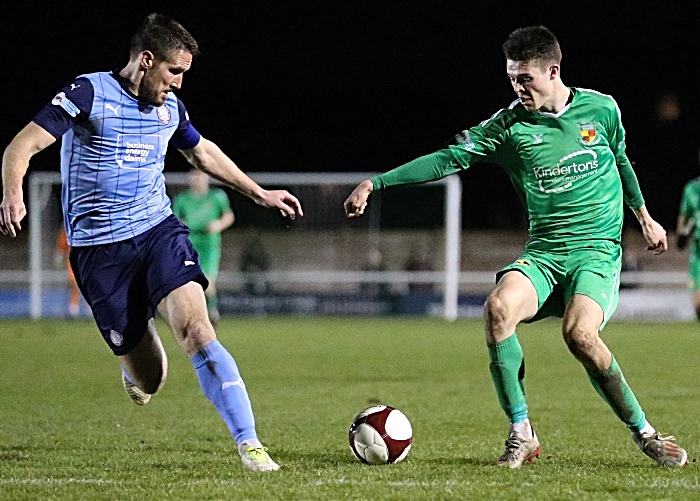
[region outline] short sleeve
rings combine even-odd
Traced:
[[[179,98],[177,99],[179,118],[179,124],[169,143],[179,150],[188,150],[194,148],[199,143],[201,136],[191,123],[189,117],[189,115],[183,102]]]
[[[69,130],[78,121],[87,120],[91,112],[94,95],[94,89],[90,80],[85,77],[79,77],[58,91],[54,98],[34,116],[33,121],[55,137],[59,138]]]

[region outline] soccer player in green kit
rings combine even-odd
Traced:
[[[650,251],[658,255],[668,249],[665,231],[647,212],[635,173],[625,153],[625,136],[617,105],[611,97],[593,91],[565,86],[561,79],[561,49],[555,36],[545,27],[533,26],[514,30],[503,45],[507,74],[518,99],[480,124],[456,135],[454,144],[360,183],[345,201],[344,208],[348,218],[363,215],[371,191],[439,179],[458,172],[480,161],[496,162],[506,171],[529,214],[529,238],[520,258],[496,274],[497,285],[486,300],[484,317],[491,372],[499,400],[511,423],[504,453],[495,464],[516,468],[540,455],[540,443],[529,421],[524,389],[524,356],[515,331],[518,324],[552,316],[563,317],[562,333],[569,350],[583,365],[595,389],[630,430],[638,448],[662,466],[680,466],[687,463],[687,452],[674,443],[674,437],[662,436],[650,425],[610,351],[598,335],[615,309],[618,297],[624,200],[637,216]]]
[[[209,176],[197,169],[191,169],[190,174],[190,189],[180,194],[174,199],[172,209],[174,214],[186,224],[190,230],[189,238],[198,255],[201,269],[209,281],[209,285],[205,292],[205,297],[210,320],[215,325],[220,317],[218,306],[216,283],[221,257],[221,232],[232,225],[235,218],[227,195],[222,189],[209,187]]]
[[[700,226],[698,222],[700,218],[700,176],[685,183],[677,223],[677,247],[682,250],[690,243],[688,286],[692,295],[692,301],[696,316],[700,321]]]

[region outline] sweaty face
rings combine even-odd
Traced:
[[[553,83],[554,79],[553,72],[556,72],[557,65],[541,68],[537,61],[525,62],[507,60],[507,73],[513,88],[525,108],[530,111],[538,110],[544,107],[548,107],[553,97],[554,87]]]
[[[184,72],[188,70],[192,63],[192,55],[188,52],[182,51],[178,51],[170,54],[168,58],[163,60],[156,58],[152,60],[147,68],[139,89],[139,97],[144,100],[157,106],[163,105],[167,99],[168,93],[181,88]]]

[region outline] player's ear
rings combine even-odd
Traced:
[[[553,79],[557,77],[560,77],[560,67],[558,64],[554,64],[549,67],[549,73],[550,79]]]
[[[140,57],[140,65],[142,69],[150,69],[154,66],[155,60],[155,55],[150,51],[146,50],[141,52]]]

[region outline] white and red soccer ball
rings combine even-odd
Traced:
[[[382,464],[397,463],[405,459],[410,450],[412,441],[412,428],[410,422],[402,412],[392,407],[381,405],[364,409],[354,420],[349,431],[349,439],[350,447],[356,458],[364,463],[373,465]]]

